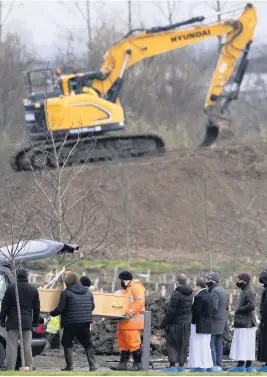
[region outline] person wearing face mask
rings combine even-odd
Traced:
[[[130,304],[124,319],[119,321],[117,331],[117,338],[121,354],[119,365],[111,366],[112,370],[125,370],[138,371],[142,370],[141,334],[141,331],[144,327],[144,315],[139,312],[146,310],[145,309],[145,288],[141,281],[133,279],[131,272],[127,271],[122,271],[118,277],[121,281],[121,288],[122,286],[121,294],[130,297]],[[130,357],[130,353],[132,353],[134,362],[132,368],[126,368]]]
[[[206,283],[213,302],[212,321],[211,346],[212,357],[213,361],[213,365],[212,372],[222,372],[223,345],[223,336],[226,324],[228,317],[227,313],[228,307],[228,296],[225,290],[219,283],[220,280],[219,273],[213,272],[206,276]]]
[[[177,278],[177,287],[173,293],[170,300],[167,311],[160,325],[160,328],[165,329],[168,354],[168,358],[170,363],[170,367],[162,370],[164,372],[185,372],[184,366],[186,359],[189,343],[191,322],[192,316],[191,310],[193,301],[193,290],[187,283],[187,277],[183,274],[179,274]],[[175,368],[175,363],[179,363],[179,367]]]
[[[189,352],[189,358],[187,366],[191,368],[190,372],[207,372],[207,370],[213,367],[212,355],[210,345],[211,340],[212,318],[212,299],[206,287],[206,283],[204,279],[197,279],[193,289],[195,293],[192,309],[192,319]]]
[[[238,276],[236,286],[241,289],[238,306],[235,312],[234,323],[234,331],[230,353],[230,359],[238,361],[237,367],[228,368],[228,372],[253,372],[252,362],[256,357],[256,335],[257,323],[255,315],[256,299],[255,293],[250,283],[251,278],[247,273],[243,273]]]
[[[258,358],[257,356],[258,361],[265,363],[265,364],[255,370],[258,372],[267,372],[267,270],[265,270],[261,272],[260,276],[259,281],[262,285],[264,289],[262,293],[260,305],[260,324],[259,326],[260,330],[259,337],[258,354]]]

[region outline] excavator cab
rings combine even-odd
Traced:
[[[25,81],[28,88],[29,95],[42,93],[49,93],[54,91],[55,79],[54,74],[52,69],[37,69],[35,70],[27,71],[25,75]]]
[[[54,72],[52,69],[42,68],[44,69],[38,69],[27,71],[24,76],[27,93],[26,97],[23,101],[24,107],[25,120],[27,125],[27,131],[31,139],[36,140],[46,138],[48,133],[45,125],[44,102],[49,98],[59,97],[62,93],[61,85],[55,85],[56,83]]]

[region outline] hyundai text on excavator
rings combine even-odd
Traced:
[[[15,171],[41,168],[34,156],[38,155],[38,160],[45,164],[53,165],[51,157],[57,147],[62,148],[61,142],[63,137],[65,143],[63,147],[70,151],[75,144],[78,148],[70,159],[70,164],[84,162],[87,158],[84,145],[79,148],[81,140],[91,143],[89,135],[98,138],[95,147],[90,152],[89,162],[124,157],[146,155],[165,151],[164,141],[158,136],[142,134],[128,135],[102,135],[108,132],[124,129],[124,112],[119,99],[119,95],[125,73],[127,69],[142,60],[215,37],[224,35],[225,39],[206,98],[204,109],[208,119],[206,127],[206,136],[201,146],[205,147],[213,144],[218,137],[220,129],[229,126],[229,121],[223,114],[228,108],[231,101],[237,99],[240,87],[248,64],[248,55],[257,22],[256,8],[251,4],[247,4],[239,18],[235,20],[222,21],[209,24],[201,24],[206,18],[196,17],[186,21],[162,27],[154,27],[150,29],[137,29],[130,32],[105,53],[102,66],[98,72],[91,72],[67,75],[63,75],[59,81],[59,90],[53,91],[46,96],[31,96],[24,102],[25,114],[30,142],[30,146],[18,152],[12,160],[12,166]],[[185,29],[176,29],[195,23],[199,24]],[[230,86],[230,90],[226,90],[226,85]]]

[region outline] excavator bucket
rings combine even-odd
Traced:
[[[231,126],[231,120],[225,117],[222,116],[214,118],[210,118],[207,125],[206,126],[206,132],[205,137],[203,141],[200,145],[200,147],[208,147],[220,141],[227,140],[233,138],[234,134],[230,128]]]
[[[215,126],[207,126],[206,128],[206,132],[205,137],[201,144],[199,145],[202,147],[207,147],[215,143],[219,134],[219,127]]]

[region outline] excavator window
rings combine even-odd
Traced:
[[[95,77],[90,78],[83,76],[75,76],[75,77],[69,80],[69,91],[70,93],[75,92],[73,93],[78,94],[82,93],[82,89],[83,87],[87,87],[90,88],[95,78]]]
[[[28,72],[28,78],[29,88],[31,93],[44,93],[44,92],[48,93],[53,92],[54,87],[53,86],[53,74],[52,70],[48,69],[39,69],[37,70],[33,70]]]

